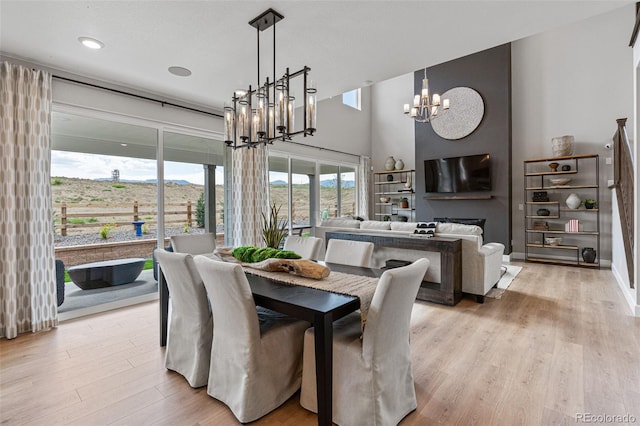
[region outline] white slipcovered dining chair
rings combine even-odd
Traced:
[[[370,242],[356,241],[336,239],[329,239],[325,255],[325,262],[347,265],[365,267],[369,267],[370,265],[374,247],[374,244]]]
[[[200,387],[206,385],[208,381],[212,338],[213,334],[213,322],[205,288],[191,255],[183,253],[173,253],[162,250],[156,250],[155,254],[167,283],[170,296],[171,306],[165,360],[165,367],[182,374],[192,387]]]
[[[172,247],[174,252],[187,253],[192,255],[207,254],[213,253],[216,247],[216,235],[213,233],[203,233],[201,234],[190,234],[171,236],[170,238]]]
[[[296,320],[269,310],[256,308],[249,283],[241,265],[216,261],[203,256],[195,256],[194,261],[202,277],[211,302],[215,327],[211,352],[210,370],[207,393],[226,404],[241,423],[254,421],[278,407],[299,389],[301,384],[303,332],[311,325],[307,322]]]
[[[291,235],[290,234],[285,241],[283,249],[293,251],[306,259],[317,260],[321,249],[322,239],[314,237],[306,237]]]
[[[385,271],[379,280],[367,316],[366,325],[363,333],[360,314],[353,313],[334,323],[333,356],[333,422],[341,426],[362,425],[396,425],[409,413],[417,408],[409,342],[411,310],[423,278],[429,266],[429,260],[421,258],[410,265]],[[303,407],[317,413],[314,330],[310,328],[305,334],[302,388],[300,402]]]

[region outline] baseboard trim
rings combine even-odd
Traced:
[[[637,299],[637,289],[631,289],[628,282],[624,280],[622,276],[613,263],[611,266],[611,270],[615,280],[616,280],[623,296],[628,305],[633,316],[640,317],[640,306],[634,299],[635,295]]]
[[[526,261],[525,257],[525,253],[521,252],[512,252],[510,255],[512,259],[517,260]],[[600,259],[600,267],[606,269],[611,268],[612,264],[611,259]],[[575,260],[574,256],[573,258],[562,256],[548,256],[549,259],[559,260],[560,261]],[[566,266],[571,266],[570,264]],[[504,259],[504,254],[503,257]]]

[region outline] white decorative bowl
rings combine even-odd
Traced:
[[[550,181],[552,184],[557,185],[565,185],[571,181],[571,178],[551,178]]]
[[[546,237],[544,240],[544,241],[546,245],[557,246],[561,244],[562,238],[560,237]]]
[[[390,200],[390,198],[388,197],[381,197],[380,200],[381,203],[388,203]]]

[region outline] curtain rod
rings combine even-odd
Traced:
[[[108,91],[149,101],[159,103],[163,106],[166,105],[191,111],[213,116],[223,118],[223,115],[195,108],[177,104],[153,98],[132,93],[99,85],[65,77],[53,74],[52,77],[56,79],[70,82],[83,85]]]
[[[279,140],[277,141],[273,141],[279,143],[283,142],[292,144],[297,146],[301,146],[320,150],[328,151],[340,154],[352,156],[359,158],[361,157],[361,155],[349,153],[329,148],[322,147],[305,144],[293,141],[288,140],[282,141],[283,140]]]

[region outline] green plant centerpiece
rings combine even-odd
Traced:
[[[263,213],[263,239],[268,247],[241,246],[234,248],[218,248],[214,253],[227,262],[229,256],[253,269],[268,272],[284,272],[314,279],[321,279],[327,277],[330,273],[329,268],[308,259],[304,259],[298,254],[289,250],[280,250],[279,247],[287,233],[287,221],[278,219],[279,208],[275,203],[270,206],[269,216]]]
[[[263,239],[267,247],[275,248],[279,248],[283,240],[287,233],[287,227],[288,221],[286,220],[279,219],[278,216],[281,206],[277,208],[274,202],[270,207],[269,217],[266,216],[264,212],[262,212],[263,223],[263,227],[262,231]]]
[[[255,263],[274,258],[279,259],[299,259],[302,257],[293,251],[285,250],[281,250],[269,247],[260,248],[252,246],[241,246],[234,249],[231,254],[235,258],[246,263]]]

